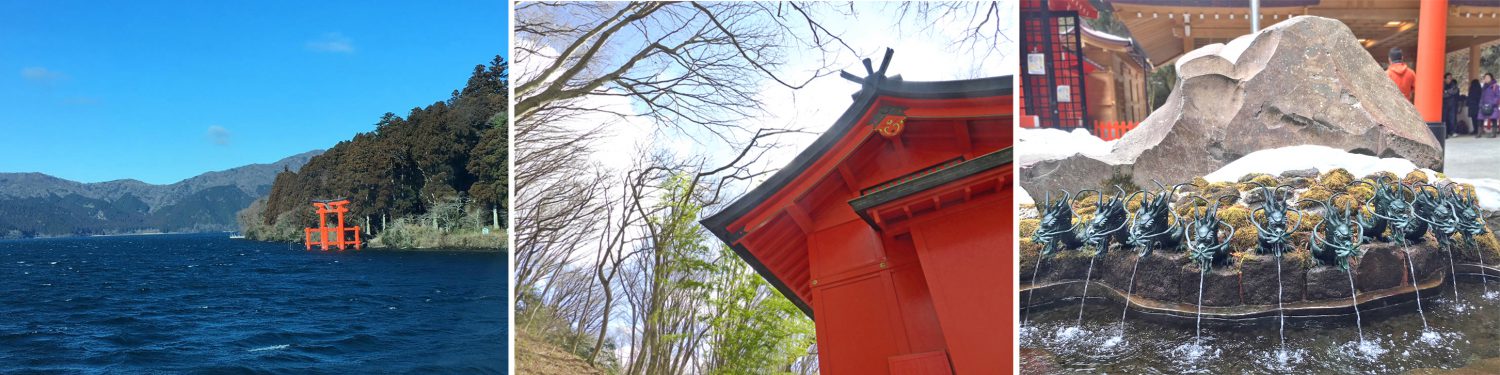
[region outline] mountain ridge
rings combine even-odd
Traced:
[[[257,163],[216,171],[210,171],[169,184],[152,184],[129,178],[101,182],[83,183],[38,172],[20,172],[0,173],[0,238],[72,235],[112,234],[148,231],[203,231],[236,230],[235,213],[257,199],[267,195],[277,175],[285,170],[296,171],[325,150],[313,150],[286,157],[270,163]]]
[[[289,156],[270,163],[255,163],[222,170],[205,172],[170,184],[152,184],[130,178],[88,183],[75,181],[38,172],[0,172],[0,199],[11,198],[35,198],[55,194],[64,196],[68,193],[74,193],[87,198],[114,200],[131,193],[139,198],[147,199],[135,191],[142,189],[163,189],[162,194],[178,191],[189,194],[202,189],[228,184],[234,184],[247,194],[262,195],[266,193],[254,194],[261,185],[269,186],[276,175],[285,167],[293,171],[298,170],[313,157],[321,154],[325,150],[318,149]],[[163,201],[154,202],[153,209],[163,203],[170,203],[170,197],[163,196]]]

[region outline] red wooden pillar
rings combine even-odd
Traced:
[[[1446,68],[1445,45],[1447,33],[1446,19],[1448,14],[1448,0],[1422,0],[1420,6],[1418,25],[1418,38],[1416,66],[1415,104],[1420,114],[1441,145],[1445,145],[1446,128],[1442,122],[1442,90],[1443,86],[1442,77]]]

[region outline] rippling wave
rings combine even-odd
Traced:
[[[161,372],[341,373],[402,372],[445,373],[503,373],[507,367],[506,256],[466,252],[306,251],[283,244],[230,240],[221,235],[163,235],[0,241],[0,333],[0,374],[27,370],[124,373]]]

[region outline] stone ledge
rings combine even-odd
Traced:
[[[1116,303],[1128,303],[1133,317],[1145,316],[1155,320],[1175,322],[1191,322],[1197,319],[1198,307],[1194,304],[1162,302],[1132,295],[1127,302],[1124,291],[1100,282],[1089,282],[1089,299],[1107,299]],[[1084,280],[1072,280],[1036,285],[1023,285],[1019,292],[1023,309],[1046,308],[1050,305],[1057,305],[1065,301],[1072,302],[1082,294]],[[1354,307],[1347,298],[1313,302],[1301,301],[1283,303],[1282,314],[1289,318],[1343,318],[1354,315]],[[1202,318],[1222,322],[1245,322],[1278,317],[1278,310],[1275,305],[1202,306]],[[1402,304],[1415,299],[1415,291],[1410,284],[1379,291],[1358,293],[1358,307],[1361,313],[1368,315],[1384,308]],[[1445,274],[1419,283],[1424,299],[1438,298],[1441,294],[1438,289],[1448,281]],[[1488,274],[1500,276],[1500,270],[1489,269]],[[1029,306],[1025,305],[1029,298],[1034,298]]]
[[[1141,260],[1133,291],[1127,301],[1125,287],[1129,286],[1131,269],[1137,257],[1132,253],[1115,251],[1095,259],[1093,278],[1089,278],[1089,299],[1106,299],[1129,305],[1133,317],[1174,322],[1191,321],[1197,318],[1197,266],[1187,261],[1182,253],[1158,251]],[[1275,276],[1259,275],[1275,269],[1270,256],[1249,255],[1210,273],[1204,283],[1202,316],[1207,320],[1221,322],[1245,322],[1277,317]],[[1343,319],[1355,312],[1349,295],[1349,279],[1341,269],[1324,266],[1306,268],[1290,259],[1282,258],[1283,312],[1286,317]],[[1415,298],[1404,251],[1396,244],[1381,243],[1364,245],[1365,254],[1351,264],[1361,313],[1372,315],[1404,313],[1405,309],[1382,309],[1409,302]],[[1089,258],[1070,254],[1043,261],[1035,286],[1026,279],[1035,268],[1023,267],[1019,284],[1020,302],[1034,309],[1075,301],[1082,293]],[[1413,265],[1421,277],[1418,284],[1422,291],[1435,290],[1450,279],[1447,253],[1432,242],[1410,246]],[[1455,252],[1458,262],[1453,268],[1461,280],[1477,282],[1481,276],[1500,278],[1500,267],[1476,264]],[[1442,294],[1435,291],[1422,297],[1437,297]]]

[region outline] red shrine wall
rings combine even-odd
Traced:
[[[1013,216],[1005,214],[1011,211],[1013,198],[1012,189],[1006,184],[1001,193],[986,201],[975,201],[946,213],[941,212],[929,217],[913,219],[912,230],[919,258],[932,294],[932,302],[943,325],[955,372],[959,374],[999,373],[1009,368],[1010,356],[1006,355],[1010,337],[1012,293],[1014,289],[1009,265],[1014,264],[1012,251],[1004,251],[1011,245]]]
[[[987,374],[1008,372],[1011,359],[1008,329],[1013,321],[1010,294],[1012,213],[1009,165],[991,168],[856,212],[850,203],[878,186],[901,183],[918,172],[947,170],[957,161],[972,161],[1011,146],[1010,117],[994,115],[1011,113],[1009,96],[1004,98],[927,100],[883,99],[871,111],[887,104],[906,107],[906,129],[893,139],[874,134],[868,125],[860,125],[792,181],[729,226],[727,231],[745,234],[737,241],[808,303],[815,316],[820,370],[825,374]],[[870,112],[858,124],[870,124]]]
[[[810,234],[809,250],[815,283],[813,290],[821,368],[828,374],[945,374],[997,373],[1009,366],[1007,330],[1011,323],[1008,262],[1013,261],[1006,249],[1011,239],[1011,189],[1007,184],[999,193],[915,219],[897,233],[882,236],[862,220],[854,219]]]
[[[1014,259],[1008,250],[1012,237],[1012,189],[1009,183],[1009,165],[886,205],[894,206],[946,196],[953,191],[968,191],[972,198],[920,214],[904,221],[883,223],[882,232],[860,218],[836,210],[812,213],[817,223],[821,213],[844,220],[821,227],[808,235],[808,252],[813,283],[812,290],[822,368],[828,374],[949,374],[998,373],[1010,367],[1008,328],[1012,324],[1010,267]]]

